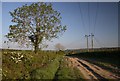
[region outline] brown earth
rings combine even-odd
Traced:
[[[73,57],[67,57],[68,62],[69,62],[68,66],[73,67],[74,67],[78,68],[83,75],[85,79],[89,79],[93,81],[94,80],[99,80],[97,81],[104,79],[110,79],[119,80],[120,78],[120,76],[117,75],[102,68],[96,65],[91,63],[79,58]]]

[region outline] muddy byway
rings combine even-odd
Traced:
[[[79,59],[75,57],[67,57],[69,56],[66,57],[69,63],[69,66],[78,68],[83,75],[85,79],[88,79],[93,81],[94,80],[102,81],[104,79],[105,80],[112,79],[116,80],[120,79],[120,76],[115,75],[115,74],[110,72],[106,70],[101,68],[102,67],[98,67],[97,65],[91,63],[79,58]]]

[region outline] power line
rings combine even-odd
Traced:
[[[83,38],[83,36],[81,39],[77,39],[67,44],[66,46],[71,46],[72,44],[81,40],[82,42]]]
[[[88,29],[90,35],[90,3],[88,1],[88,23],[89,31]]]
[[[97,44],[98,42],[99,47],[103,47],[104,45],[95,37],[94,37],[96,41]]]
[[[93,50],[94,44],[94,38],[93,40],[94,37],[96,24],[97,20],[98,12],[99,4],[97,3],[96,11],[95,18],[95,23],[93,25],[94,29],[93,30],[94,33],[91,33],[90,35],[91,30],[90,17],[90,3],[88,1],[88,25],[89,29],[88,27],[89,31],[88,29],[88,35],[85,35],[85,36],[87,40],[87,48],[89,52],[89,42],[88,44],[89,40],[88,39],[91,35],[91,44],[93,46],[91,46]],[[84,31],[85,25],[83,17],[83,14],[81,8],[81,4],[79,3],[78,2],[80,14],[83,26],[82,26],[83,28],[84,26],[83,30],[85,33],[85,29]],[[101,46],[100,42],[95,38],[96,42]],[[72,42],[68,45],[70,45],[75,42],[75,40],[74,42]]]
[[[93,31],[95,35],[95,31],[97,20],[99,8],[99,3],[97,2],[96,12],[95,19],[94,27],[94,31]]]
[[[82,4],[78,3],[79,7],[79,9],[82,21],[83,26],[82,27],[84,32],[85,32],[84,27],[85,29],[85,22],[84,24],[83,14],[81,9],[81,5]]]

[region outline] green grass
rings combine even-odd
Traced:
[[[73,80],[78,79],[80,80],[78,81],[83,80],[84,77],[80,71],[76,68],[70,67],[68,63],[69,63],[66,59],[65,55],[64,57],[64,52],[45,51],[39,51],[36,55],[35,53],[31,51],[9,50],[2,50],[2,77],[3,81],[5,79],[42,79],[61,80],[65,79],[66,80],[72,79]],[[90,59],[99,64],[100,65],[109,67],[109,65],[118,66],[120,66],[119,64],[120,60],[119,58],[120,56],[119,51],[107,51],[102,52],[93,52],[87,53],[89,52],[82,53],[71,55],[68,56],[73,56],[77,57]],[[16,58],[18,60],[20,58],[20,61],[16,61],[15,59],[12,58]],[[23,56],[21,59],[20,57],[22,56],[23,54]]]
[[[53,80],[60,79],[58,80],[63,79],[82,79],[81,76],[81,74],[77,68],[72,68],[67,66],[68,64],[67,60],[66,62],[64,56],[64,52],[60,51],[61,52],[47,51],[40,51],[36,54],[33,53],[35,52],[29,51],[22,51],[18,50],[20,51],[12,50],[3,50],[2,53],[2,78],[3,80],[8,79],[30,79],[28,80],[38,79],[42,80],[45,79],[49,79]],[[21,61],[17,61],[14,59],[12,58],[16,58],[18,60],[20,58],[20,60]],[[21,58],[19,57],[21,57],[23,58]]]
[[[3,50],[2,53],[2,67],[3,73],[2,71],[3,77],[3,79],[30,79],[35,77],[38,78],[35,76],[31,76],[34,74],[31,74],[36,72],[37,75],[37,71],[43,73],[42,75],[46,76],[45,78],[47,78],[47,77],[47,73],[48,75],[49,76],[51,77],[49,77],[48,78],[50,78],[54,75],[54,73],[52,74],[49,73],[53,73],[49,71],[51,71],[55,72],[54,68],[55,69],[57,68],[59,63],[58,62],[60,57],[64,55],[63,54],[62,52],[44,51],[41,51],[37,53],[39,54],[35,54],[31,51],[17,51],[11,50],[13,51],[9,50]],[[23,54],[23,58],[19,59],[22,60],[16,63],[17,62],[13,59],[12,58],[12,57],[16,57],[16,58],[20,57],[18,55],[19,52],[22,56]],[[41,77],[41,75],[38,75],[39,77],[43,78],[45,77]],[[16,52],[14,53],[12,55],[12,52]]]
[[[77,79],[82,80],[83,78],[83,76],[78,69],[79,68],[76,68],[70,67],[68,63],[70,63],[65,59],[67,58],[63,58],[60,63],[60,65],[58,71],[57,71],[55,79],[57,79],[62,80],[60,79],[64,80],[62,79],[69,79],[67,80],[72,79]]]
[[[59,62],[60,58],[55,58],[57,59],[54,59],[52,63],[49,64],[43,68],[39,68],[32,71],[31,74],[31,79],[54,79],[54,77],[59,65]]]

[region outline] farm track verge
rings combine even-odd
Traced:
[[[85,79],[96,80],[100,81],[104,80],[107,81],[105,80],[109,81],[107,80],[112,79],[116,80],[120,79],[120,77],[106,70],[102,69],[102,68],[97,66],[97,65],[90,63],[84,60],[79,58],[80,59],[73,57],[68,57],[68,58],[71,62],[73,65],[73,67],[77,67],[81,72],[82,74],[83,72],[83,74],[85,78]]]

